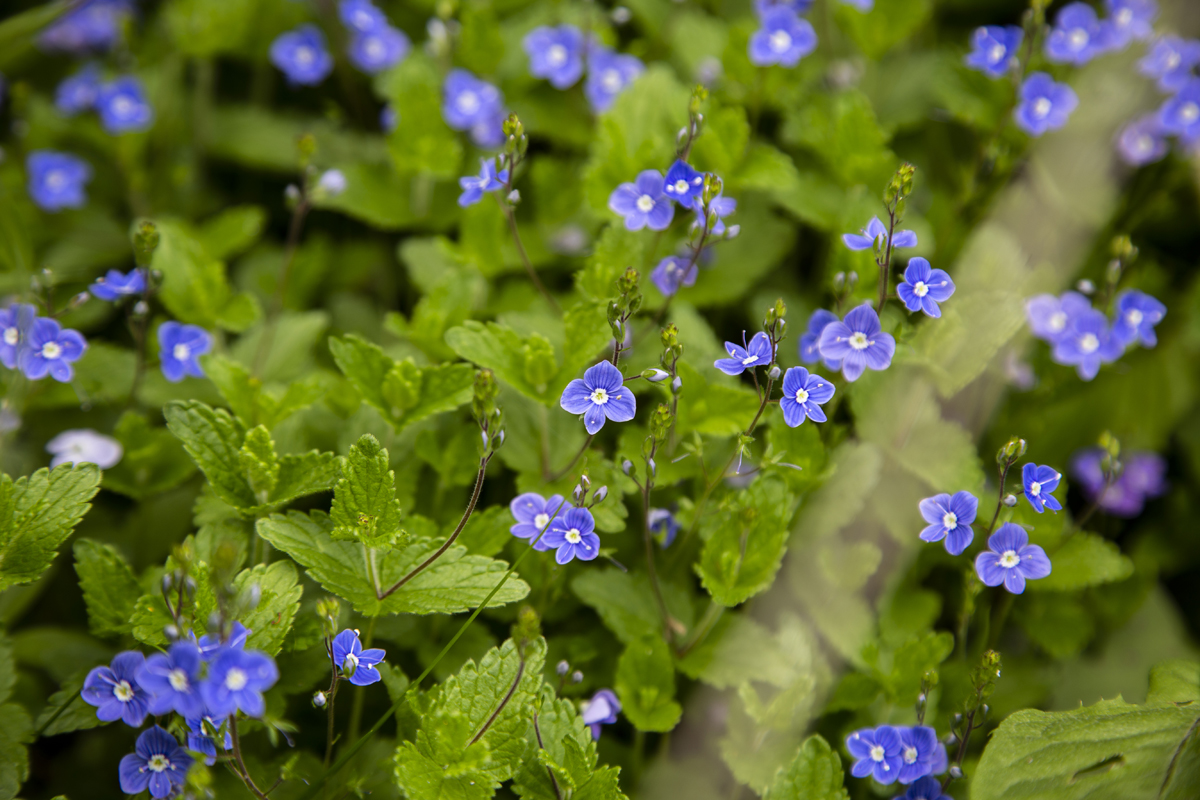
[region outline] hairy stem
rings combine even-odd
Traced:
[[[245,764],[242,754],[236,716],[236,712],[228,716],[228,722],[233,754],[239,770],[241,778],[254,795],[261,800],[265,800],[266,796],[257,786],[251,777]]]
[[[555,792],[556,800],[562,800],[562,793],[552,769],[547,765],[546,770],[552,786]],[[545,750],[545,748],[538,721],[538,714],[534,711],[533,718],[533,724],[539,748]]]

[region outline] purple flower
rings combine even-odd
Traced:
[[[886,785],[896,781],[903,765],[902,752],[902,744],[898,730],[890,726],[883,725],[874,729],[866,728],[852,733],[846,740],[847,749],[856,760],[850,769],[853,777],[862,778],[873,775],[878,782]]]
[[[290,84],[313,86],[319,84],[331,73],[334,64],[333,59],[328,51],[324,34],[317,26],[307,24],[278,36],[272,43],[270,50],[270,58],[273,64],[285,74]]]
[[[1110,484],[1105,478],[1102,462],[1106,454],[1101,447],[1082,449],[1072,458],[1071,471],[1090,501],[1096,503],[1099,508],[1114,516],[1125,518],[1133,518],[1141,514],[1146,500],[1160,496],[1166,492],[1168,486],[1165,480],[1166,463],[1158,454],[1144,452],[1131,454],[1122,461],[1123,470]]]
[[[734,198],[725,198],[721,193],[710,200],[706,210],[700,202],[693,204],[697,219],[697,225],[711,225],[708,233],[720,236],[726,232],[726,225],[723,218],[736,212],[737,202]],[[715,215],[715,222],[712,221]]]
[[[47,452],[53,455],[50,464],[51,468],[66,464],[93,463],[102,469],[108,469],[119,463],[123,455],[123,447],[119,441],[90,429],[68,429],[60,432],[47,443],[45,448]]]
[[[1036,296],[1026,301],[1026,315],[1031,329],[1035,336],[1053,344],[1065,335],[1072,320],[1079,315],[1091,310],[1091,304],[1087,297],[1076,292],[1066,292],[1059,298],[1046,294]]]
[[[841,4],[853,6],[860,11],[865,13],[873,9],[874,4],[874,0],[840,0]]]
[[[92,178],[92,170],[88,163],[68,153],[46,150],[34,150],[29,153],[26,160],[28,180],[27,188],[30,198],[43,210],[53,212],[66,208],[81,208],[86,202],[85,184]]]
[[[341,0],[338,10],[340,20],[347,29],[357,34],[366,34],[389,25],[387,18],[384,13],[369,0]]]
[[[469,132],[475,144],[481,147],[497,147],[503,143],[502,121],[504,116],[503,96],[497,87],[477,78],[467,70],[455,69],[449,73],[443,86],[443,118],[452,129]]]
[[[615,723],[622,708],[621,704],[614,692],[608,689],[599,689],[591,699],[583,702],[581,712],[581,717],[583,721],[591,730],[594,739],[599,740],[601,733],[601,725]]]
[[[927,776],[914,782],[903,796],[903,800],[954,800],[942,792],[941,782],[931,777]]]
[[[756,13],[760,18],[766,13],[774,8],[780,7],[788,9],[798,15],[803,14],[808,12],[814,4],[815,0],[755,0],[754,4]]]
[[[902,746],[901,755],[902,763],[898,779],[901,784],[909,784],[932,773],[939,755],[939,744],[935,730],[930,726],[897,727]]]
[[[1138,342],[1145,347],[1154,347],[1157,342],[1154,328],[1162,320],[1166,313],[1166,306],[1155,298],[1137,290],[1124,290],[1116,298],[1116,312],[1111,331],[1112,338],[1124,347]]]
[[[141,727],[148,712],[149,696],[136,680],[136,673],[145,660],[141,652],[126,651],[116,655],[108,667],[102,666],[92,669],[85,678],[81,695],[85,702],[97,708],[96,714],[99,719],[106,722],[122,719],[128,726]]]
[[[1039,466],[1032,463],[1028,463],[1023,466],[1022,471],[1023,494],[1035,511],[1040,514],[1047,508],[1054,511],[1061,510],[1062,506],[1052,493],[1058,486],[1061,479],[1061,474],[1053,468],[1043,465]]]
[[[586,432],[593,435],[600,431],[607,419],[617,422],[627,422],[634,418],[636,411],[636,402],[633,394],[624,384],[624,378],[619,369],[606,361],[602,361],[586,370],[583,379],[573,379],[565,389],[560,399],[560,407],[572,414],[583,414]]]
[[[80,359],[87,347],[87,342],[79,332],[71,329],[63,329],[56,320],[48,318],[36,318],[30,325],[25,345],[18,357],[18,367],[31,380],[38,380],[48,375],[60,382],[69,382],[75,376],[71,363]]]
[[[397,65],[409,52],[411,44],[407,36],[402,31],[385,24],[371,31],[357,34],[351,41],[348,47],[348,55],[352,63],[361,70],[369,74],[376,74]]]
[[[78,7],[61,16],[39,35],[38,42],[43,49],[76,53],[109,49],[120,37],[123,18],[131,12],[131,0],[89,0]]]
[[[761,13],[762,27],[751,35],[748,47],[749,59],[756,66],[778,65],[788,67],[795,67],[802,58],[816,50],[817,36],[811,24],[786,6],[774,6]]]
[[[506,168],[497,173],[495,159],[484,157],[481,161],[481,170],[478,176],[465,176],[459,179],[460,186],[463,190],[458,199],[458,205],[464,208],[479,202],[482,198],[484,193],[496,191],[504,188],[509,178],[509,170]]]
[[[915,257],[910,260],[904,275],[904,281],[898,284],[897,292],[907,309],[914,312],[920,310],[930,317],[939,318],[941,313],[938,303],[945,302],[955,292],[955,286],[951,278],[944,270],[931,268],[927,259],[920,257]]]
[[[740,346],[733,342],[725,341],[725,349],[731,358],[715,360],[714,366],[725,374],[733,376],[739,375],[747,369],[769,366],[774,361],[774,350],[769,336],[764,332],[757,332],[746,347]]]
[[[698,276],[698,267],[691,259],[686,257],[668,256],[661,260],[650,275],[651,280],[663,295],[669,297],[677,293],[681,287],[694,285]]]
[[[1169,148],[1158,114],[1153,113],[1142,116],[1126,125],[1119,134],[1117,140],[1117,149],[1123,160],[1128,164],[1136,167],[1162,160]]]
[[[209,352],[212,342],[212,336],[199,326],[168,321],[159,326],[157,335],[160,347],[160,358],[161,370],[168,381],[175,383],[180,381],[187,375],[204,378],[205,374],[198,362],[198,357]]]
[[[668,170],[664,179],[663,191],[666,195],[680,204],[684,208],[692,209],[698,202],[703,191],[704,181],[704,173],[697,171],[684,161],[676,160]]]
[[[600,539],[594,532],[595,523],[591,512],[585,508],[571,508],[565,514],[561,514],[552,520],[548,532],[542,537],[548,549],[556,549],[556,562],[563,566],[576,558],[589,562],[598,556],[600,547]]]
[[[1045,54],[1052,62],[1082,65],[1106,51],[1112,38],[1111,27],[1108,23],[1099,20],[1094,9],[1082,2],[1074,2],[1060,9],[1045,44]]]
[[[210,662],[224,649],[244,649],[248,637],[251,632],[240,622],[236,621],[232,624],[230,636],[223,641],[218,634],[207,634],[201,637],[197,644],[203,661]]]
[[[680,524],[669,510],[660,508],[651,508],[648,513],[650,531],[658,537],[661,548],[666,549],[672,544],[681,528]]]
[[[830,311],[823,309],[816,309],[809,318],[806,332],[801,335],[799,343],[799,356],[801,361],[808,364],[812,364],[822,361],[828,369],[839,371],[841,367],[840,361],[821,358],[819,346],[820,335],[828,324],[839,321],[837,315]]]
[[[1070,87],[1064,83],[1056,83],[1049,74],[1042,72],[1034,72],[1027,77],[1020,90],[1020,100],[1014,114],[1017,126],[1032,136],[1040,136],[1050,130],[1054,130],[1064,127],[1078,104],[1078,97]]]
[[[239,710],[251,717],[261,717],[265,712],[265,702],[261,694],[275,684],[280,675],[273,659],[264,652],[227,647],[222,648],[210,664],[207,678],[200,687],[205,706],[210,714],[221,717],[233,714]]]
[[[608,203],[610,210],[624,217],[626,229],[636,231],[646,227],[656,231],[665,230],[671,223],[674,213],[674,207],[669,196],[664,192],[664,177],[658,170],[645,170],[638,175],[634,183],[622,183],[611,193]]]
[[[1082,379],[1090,381],[1095,377],[1103,363],[1111,363],[1122,355],[1124,346],[1113,337],[1106,317],[1100,311],[1091,309],[1074,316],[1064,335],[1055,341],[1051,353],[1052,360],[1059,364],[1075,366],[1078,374]]]
[[[135,752],[122,757],[118,770],[121,789],[128,795],[136,795],[148,789],[153,798],[164,798],[175,794],[185,781],[187,773],[194,760],[165,729],[155,725],[140,734],[135,745]]]
[[[572,25],[563,24],[556,27],[543,26],[533,29],[523,40],[523,47],[530,60],[530,73],[535,77],[547,79],[556,89],[564,90],[575,84],[583,74],[584,66],[583,54],[584,46],[584,37],[578,28]]]
[[[977,29],[973,36],[973,51],[966,56],[965,62],[968,67],[981,71],[993,78],[1001,78],[1010,71],[1017,62],[1019,49],[1024,37],[1023,29],[1018,26],[984,26]]]
[[[589,49],[587,60],[588,75],[585,82],[584,93],[595,113],[602,113],[608,110],[618,97],[645,69],[643,63],[633,56],[613,52],[597,45],[592,45]]]
[[[380,129],[386,133],[390,133],[398,127],[399,121],[399,115],[393,104],[389,103],[384,105],[380,112]]]
[[[819,423],[825,422],[827,418],[820,406],[830,400],[835,392],[834,385],[817,374],[810,374],[805,367],[794,367],[787,370],[783,377],[782,394],[779,403],[786,425],[797,428],[807,418]]]
[[[55,104],[59,111],[67,116],[71,116],[94,107],[100,87],[100,75],[99,68],[94,64],[87,64],[84,68],[62,81],[56,89]]]
[[[510,503],[510,510],[517,523],[510,527],[510,531],[514,536],[532,541],[535,550],[544,551],[551,548],[544,542],[544,533],[552,519],[573,508],[572,504],[565,501],[562,495],[555,494],[546,499],[535,493],[525,493],[513,499]]]
[[[105,276],[99,278],[88,288],[92,295],[104,301],[116,301],[126,296],[137,295],[145,291],[146,285],[144,271],[135,268],[126,274],[114,269],[109,269]]]
[[[333,661],[343,672],[351,683],[358,686],[364,686],[379,682],[382,678],[376,666],[383,661],[386,654],[384,650],[376,648],[364,650],[356,630],[346,629],[337,635],[333,642]]]
[[[881,249],[885,249],[888,241],[888,230],[877,216],[872,218],[864,229],[858,234],[844,234],[842,238],[847,248],[854,251],[860,251],[870,249],[877,246]],[[892,243],[894,249],[915,247],[918,242],[915,232],[906,230],[895,231]]]
[[[928,526],[921,531],[920,538],[924,541],[932,543],[945,540],[945,549],[952,555],[958,556],[972,543],[974,534],[971,524],[975,521],[978,507],[978,499],[968,491],[960,491],[951,496],[945,492],[919,501],[919,509]]]
[[[1138,62],[1138,68],[1142,75],[1156,80],[1160,91],[1173,93],[1181,89],[1194,77],[1193,68],[1200,63],[1200,41],[1183,39],[1177,36],[1164,36],[1156,41],[1147,55]]]
[[[859,306],[847,313],[843,321],[830,322],[822,331],[818,346],[823,359],[840,360],[843,376],[850,382],[856,381],[867,368],[879,371],[887,369],[895,352],[896,345],[894,337],[882,331],[878,315],[868,302]]]
[[[29,330],[37,316],[37,308],[29,304],[12,304],[6,309],[0,309],[0,361],[7,369],[17,369],[20,353],[26,348]]]
[[[1193,78],[1187,82],[1174,97],[1170,98],[1164,103],[1159,112],[1159,118],[1163,131],[1189,139],[1200,137],[1200,78]]]
[[[1148,40],[1153,37],[1153,25],[1158,13],[1157,3],[1153,0],[1106,0],[1105,4],[1109,13],[1108,24],[1110,47],[1117,49],[1126,47],[1132,40]]]
[[[999,586],[1002,582],[1011,594],[1022,594],[1025,588],[1026,580],[1041,579],[1051,574],[1051,563],[1042,547],[1028,544],[1028,534],[1021,526],[1010,522],[1002,525],[988,540],[988,549],[977,556],[975,566],[980,579],[986,586]]]
[[[133,76],[124,76],[100,86],[95,103],[102,125],[109,134],[116,134],[144,131],[150,127],[154,118],[154,112],[146,98],[144,89],[140,80]]]
[[[176,711],[186,718],[203,717],[205,710],[199,689],[199,676],[201,664],[201,656],[198,647],[190,642],[180,641],[172,645],[166,654],[152,654],[136,673],[136,678],[141,687],[151,695],[149,710],[156,716]]]
[[[206,765],[211,766],[215,763],[217,754],[215,743],[205,730],[203,723],[207,722],[213,730],[219,731],[221,727],[221,721],[208,717],[202,719],[196,718],[186,720],[189,730],[187,737],[187,749],[204,754]],[[223,749],[227,751],[232,750],[232,738],[228,729],[224,732]]]

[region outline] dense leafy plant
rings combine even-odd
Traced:
[[[1196,253],[1200,43],[1178,35],[1188,20],[1155,0],[1050,3],[1045,0],[757,0],[753,3],[310,0],[59,0],[25,4],[1,22],[0,319],[0,798],[131,795],[209,797],[609,800],[626,797],[907,798],[1187,798],[1200,794],[1195,515],[1200,475]]]

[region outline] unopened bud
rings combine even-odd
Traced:
[[[1004,497],[1003,502],[1004,506],[1011,508],[1017,504],[1017,497],[1013,494],[1010,493]]]
[[[509,204],[514,205],[518,205],[521,201],[521,196],[519,190],[513,189],[507,196],[507,200]]]
[[[85,304],[90,298],[90,294],[85,291],[79,293],[72,298],[70,302],[70,308],[78,308]]]
[[[169,641],[173,642],[178,640],[180,636],[179,628],[173,624],[169,624],[163,627],[163,634]]]
[[[655,460],[651,458],[647,460],[647,464],[651,477],[656,477],[656,465]]]
[[[581,683],[584,676],[582,672],[577,670],[572,673],[571,678],[571,682],[575,684]]]
[[[1090,280],[1086,279],[1082,279],[1076,283],[1076,287],[1079,292],[1086,295],[1092,295],[1095,291],[1095,284]]]
[[[676,376],[671,385],[672,392],[677,394],[681,390],[682,384],[681,376]]]
[[[774,365],[768,372],[769,379],[774,380],[778,380],[781,374],[781,370],[778,365]]]
[[[729,239],[737,238],[740,233],[740,224],[734,224],[728,226],[726,230],[725,237]]]
[[[625,475],[635,474],[634,463],[628,459],[624,459],[622,463],[622,470]]]
[[[344,174],[341,170],[333,169],[324,172],[318,181],[317,188],[329,196],[337,196],[343,193],[347,186],[347,181]]]
[[[576,486],[573,491],[573,500],[576,505],[581,505],[586,494],[585,489],[581,486]]]
[[[664,370],[655,368],[648,368],[641,373],[641,377],[653,383],[658,383],[670,377],[670,374]]]
[[[298,203],[301,198],[301,192],[298,186],[294,184],[289,184],[285,189],[284,195],[286,200],[290,203]]]
[[[133,313],[137,316],[145,316],[149,310],[148,304],[144,300],[140,300],[133,306]]]
[[[167,573],[163,575],[162,582],[162,591],[165,593],[169,593],[174,587],[174,573]]]
[[[592,500],[593,504],[602,502],[607,497],[608,491],[608,486],[601,486],[593,495]]]
[[[962,769],[959,766],[955,765],[950,767],[949,772],[950,777],[954,779],[960,779],[963,775]]]
[[[314,692],[312,699],[312,705],[316,708],[322,708],[326,706],[327,702],[327,697],[325,692],[321,691]]]
[[[556,671],[559,676],[566,676],[570,670],[570,666],[568,661],[564,659],[559,662],[556,666]]]
[[[623,6],[619,6],[611,10],[610,17],[615,24],[622,25],[630,21],[632,17],[632,13],[629,8]]]

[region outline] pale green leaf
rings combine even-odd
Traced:
[[[683,708],[675,701],[674,665],[667,645],[660,635],[649,635],[629,644],[619,660],[616,673],[615,689],[622,705],[622,712],[638,730],[656,732],[669,732],[679,723]]]
[[[780,478],[768,476],[756,481],[748,488],[728,497],[718,510],[702,520],[702,533],[706,539],[696,571],[705,587],[717,603],[729,607],[736,606],[770,586],[783,559],[794,505],[793,498]]]
[[[1041,591],[1069,591],[1095,585],[1123,580],[1133,574],[1134,568],[1133,562],[1121,552],[1117,545],[1094,534],[1079,531],[1066,539],[1062,545],[1049,553],[1052,566],[1051,574],[1045,578],[1027,583],[1030,588]]]
[[[844,779],[840,757],[820,735],[813,735],[805,741],[790,764],[780,769],[770,787],[763,796],[765,800],[847,800],[849,795],[844,786]]]
[[[141,593],[141,588],[128,562],[113,546],[82,538],[74,543],[75,567],[88,611],[89,629],[96,635],[102,637],[120,637],[131,633],[131,619],[135,605]]]
[[[389,468],[388,453],[372,435],[364,434],[352,447],[343,465],[342,476],[335,486],[330,518],[334,525],[332,538],[358,541],[368,547],[391,546],[400,531],[401,508],[395,494],[395,475]]]
[[[43,469],[14,482],[6,475],[0,477],[0,590],[37,579],[50,565],[60,544],[68,537],[90,507],[89,501],[97,492],[101,474],[94,464],[67,465],[50,470]]]

